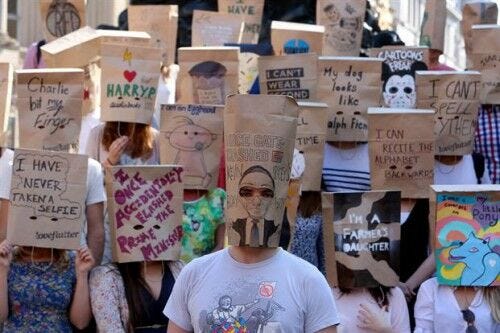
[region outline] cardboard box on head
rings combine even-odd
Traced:
[[[162,164],[176,164],[184,166],[183,181],[185,189],[211,189],[216,188],[219,174],[220,156],[222,150],[223,132],[223,106],[214,106],[189,104],[185,105],[179,104],[161,106],[160,145],[160,156]]]
[[[178,54],[180,70],[177,82],[177,92],[178,96],[177,103],[182,104],[198,104],[223,105],[227,95],[238,92],[239,52],[239,47],[183,47],[178,49]]]
[[[401,198],[428,198],[428,187],[434,183],[434,110],[406,109],[368,108],[369,134],[369,149],[371,185],[372,190],[380,190],[391,189],[401,191]]]
[[[40,10],[44,34],[47,41],[51,41],[68,34],[86,25],[85,12],[86,11],[85,4],[86,0],[40,0]]]
[[[16,149],[14,155],[11,188],[11,199],[7,230],[7,239],[14,245],[64,249],[78,249],[80,245],[80,236],[85,218],[86,183],[88,162],[88,156],[56,152]]]
[[[8,124],[8,120],[10,112],[12,90],[13,74],[13,66],[9,63],[0,63],[0,147],[7,143],[4,141],[6,140],[5,135],[7,130]]]
[[[440,51],[442,53],[444,50],[445,31],[447,14],[446,1],[440,0],[426,0],[425,5],[425,9],[422,20],[419,46],[426,46],[432,49]]]
[[[224,137],[226,165],[227,205],[225,216],[229,244],[239,246],[264,247],[279,247],[280,234],[286,200],[296,134],[298,107],[295,101],[287,96],[257,95],[232,95],[227,98],[224,113]]]
[[[368,107],[380,106],[382,59],[375,58],[342,57],[319,57],[318,64],[318,100],[329,104],[327,141],[347,141],[366,142],[368,137],[368,126],[366,115]]]
[[[389,287],[396,286],[399,281],[400,217],[400,191],[370,191],[362,192],[322,193],[323,227],[323,233],[327,279],[331,286],[335,286],[343,288],[364,288],[377,287],[381,285]]]
[[[366,8],[366,0],[318,0],[316,8],[316,23],[324,26],[325,30],[323,42],[323,56],[352,56],[357,57],[360,53],[364,20]]]
[[[436,142],[435,155],[466,155],[472,153],[476,128],[479,103],[479,99],[481,91],[481,73],[474,71],[416,71],[417,98],[417,107],[424,109],[432,109],[436,111],[435,115],[434,130]]]
[[[415,73],[418,70],[427,70],[429,62],[429,49],[425,47],[387,46],[382,48],[373,48],[369,50],[370,56],[373,57],[383,59],[382,70],[383,90],[382,88],[383,107],[400,108],[416,108],[416,96]]]
[[[19,121],[19,144],[21,148],[68,152],[78,152],[78,139],[81,127],[84,73],[83,69],[71,68],[54,69],[16,70],[16,80],[17,102]]]
[[[208,46],[223,46],[227,43],[241,43],[244,26],[244,23],[239,16],[217,12],[198,10],[194,10],[193,13],[192,29],[191,46],[195,47]]]
[[[276,55],[281,55],[301,53],[314,53],[318,55],[322,55],[322,44],[325,28],[322,26],[310,24],[297,23],[280,21],[272,21],[271,26],[271,41],[275,56]]]
[[[431,185],[430,223],[434,245],[438,282],[445,285],[458,286],[496,287],[500,286],[500,234],[498,228],[500,215],[500,191],[498,185]]]
[[[260,32],[264,6],[264,0],[218,0],[218,8],[220,12],[231,14],[237,16],[240,20],[244,22],[244,28],[242,38],[242,43],[258,44],[258,41]]]
[[[121,263],[140,261],[178,260],[180,255],[182,232],[182,222],[183,186],[182,181],[183,171],[181,166],[171,165],[162,165],[160,166],[114,166],[106,174],[106,186],[108,201],[108,212],[110,220],[113,261]]]

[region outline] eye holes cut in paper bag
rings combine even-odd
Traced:
[[[121,263],[127,262],[146,261],[179,260],[182,235],[183,193],[183,186],[182,181],[183,171],[181,166],[171,165],[162,165],[160,166],[113,166],[106,174],[106,183],[108,211],[110,219],[113,261]]]
[[[160,147],[161,164],[175,164],[183,166],[183,181],[185,189],[211,189],[216,188],[218,179],[223,136],[223,106],[190,105],[173,104],[161,106]]]
[[[7,143],[4,142],[7,129],[10,111],[12,91],[13,73],[13,66],[9,63],[0,63],[0,147]]]
[[[242,38],[242,43],[258,44],[258,41],[260,32],[264,6],[264,0],[218,0],[218,6],[219,12],[226,13],[237,16],[240,20],[244,22],[244,28]]]
[[[101,121],[119,121],[135,123],[150,124],[153,116],[158,80],[158,70],[160,66],[160,54],[159,49],[146,47],[111,44],[104,43],[101,47],[102,58],[101,59],[102,74],[101,87]]]
[[[182,104],[195,104],[224,105],[226,96],[238,92],[239,52],[239,47],[183,47],[178,50],[179,65],[180,67],[176,90],[178,96],[177,103]]]
[[[287,196],[296,135],[298,107],[295,101],[288,96],[266,95],[232,95],[227,98],[224,114],[224,124],[227,195],[227,206],[225,218],[229,244],[237,246],[266,247],[278,247]]]
[[[371,186],[373,190],[382,190],[389,189],[400,190],[402,198],[428,198],[429,188],[434,182],[434,110],[380,108],[368,108],[369,130],[369,148],[370,164]]]
[[[365,16],[366,4],[366,0],[318,0],[316,7],[316,23],[324,26],[325,30],[323,42],[323,56],[359,56],[360,52],[363,30],[363,24]]]
[[[86,25],[85,18],[85,0],[40,0],[40,8],[44,34],[46,39],[49,41],[56,39],[72,32]]]
[[[227,43],[241,43],[244,26],[244,23],[239,16],[217,12],[198,10],[194,10],[193,13],[191,46],[195,47],[208,46],[223,46]]]
[[[272,21],[271,26],[271,42],[275,55],[287,55],[299,53],[314,53],[318,55],[322,55],[322,43],[325,27],[317,25],[279,21]]]
[[[381,285],[389,287],[396,286],[399,281],[400,218],[400,191],[370,191],[364,192],[322,193],[323,231],[327,279],[330,285],[345,288],[364,288],[377,287]]]
[[[380,106],[382,59],[375,58],[343,57],[319,57],[318,64],[318,100],[329,104],[328,119],[327,141],[367,142],[368,136],[368,124],[366,116],[368,107]]]
[[[83,87],[84,73],[82,69],[72,68],[64,69],[16,70],[16,79],[17,103],[19,118],[19,145],[23,148],[43,150],[73,152],[77,151],[79,133],[81,128],[82,116]]]
[[[424,109],[431,109],[435,110],[434,132],[436,141],[435,150],[435,155],[466,155],[472,153],[477,122],[479,99],[481,91],[481,73],[474,71],[416,71],[417,97],[417,107]]]
[[[500,192],[498,186],[492,185],[434,185],[431,190],[430,219],[435,255],[438,284],[457,286],[466,286],[491,287],[500,286],[500,235],[498,228],[500,209]]]
[[[78,249],[80,245],[80,233],[85,220],[88,156],[56,152],[16,149],[14,155],[11,186],[11,199],[7,231],[7,239],[14,245],[64,249]]]

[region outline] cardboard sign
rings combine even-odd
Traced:
[[[23,148],[56,151],[77,151],[78,141],[82,118],[82,105],[84,72],[80,69],[54,69],[20,70],[16,71],[16,80],[17,102],[19,117],[19,145]]]
[[[325,30],[323,26],[308,24],[288,22],[278,21],[272,21],[271,26],[271,42],[275,55],[280,55],[302,53],[314,53],[318,55],[322,55],[322,44],[324,32]]]
[[[461,29],[464,38],[466,55],[467,57],[467,64],[466,68],[471,68],[473,64],[472,62],[473,46],[472,48],[473,43],[472,26],[482,24],[496,24],[498,16],[498,6],[494,1],[490,1],[480,1],[464,4],[462,11]],[[484,40],[483,43],[487,44]]]
[[[444,40],[447,14],[446,1],[440,0],[426,0],[425,5],[425,9],[422,20],[419,45],[428,47],[435,50],[444,51]]]
[[[316,23],[325,27],[323,43],[323,55],[328,56],[359,56],[361,46],[364,17],[365,19],[366,0],[318,0],[316,8]]]
[[[258,44],[258,41],[260,32],[264,6],[264,0],[218,0],[218,8],[220,12],[236,15],[244,22],[244,28],[242,38],[242,43]]]
[[[146,261],[178,260],[180,255],[182,232],[183,196],[182,167],[171,165],[163,165],[161,166],[114,166],[106,174],[106,186],[108,201],[108,214],[110,219],[113,261],[121,263],[125,262]]]
[[[318,99],[329,104],[327,141],[367,141],[368,135],[368,126],[366,115],[368,107],[380,106],[382,60],[374,58],[336,57],[319,57],[318,66]]]
[[[43,24],[43,31],[46,39],[49,41],[59,38],[76,30],[86,25],[85,18],[85,0],[40,0],[40,4],[41,16]]]
[[[226,164],[227,206],[225,217],[229,244],[238,246],[265,247],[278,247],[286,200],[296,134],[298,107],[295,101],[287,96],[257,95],[228,95],[224,116],[224,139]]]
[[[326,267],[327,279],[331,286],[337,286],[343,288],[364,288],[377,287],[381,285],[390,287],[396,286],[399,280],[400,216],[400,193],[396,191],[370,191],[362,192],[322,193],[323,229]]]
[[[220,155],[222,149],[223,131],[223,106],[189,105],[161,105],[161,122],[160,155],[162,164],[175,164],[180,165],[184,168],[183,177],[184,189],[210,189],[216,187],[219,173]]]
[[[176,50],[178,23],[178,5],[132,5],[128,7],[128,26],[130,30],[145,31],[151,35],[154,47],[161,49],[161,59],[164,65],[168,65],[174,63]]]
[[[317,58],[316,54],[293,54],[285,56],[266,56],[258,58],[260,93],[264,94],[287,95],[292,97],[297,100],[316,100],[317,74]]]
[[[153,115],[157,88],[158,76],[158,70],[160,66],[160,56],[159,49],[139,46],[111,44],[104,43],[101,47],[102,58],[101,59],[102,72],[101,89],[101,121],[119,121],[150,124]]]
[[[429,186],[434,183],[434,110],[401,109],[368,108],[369,130],[369,145],[371,188],[375,190],[393,189],[401,191],[402,198],[428,198]]]
[[[429,61],[429,52],[428,48],[422,47],[388,46],[387,47],[370,49],[370,56],[373,57],[383,59],[382,70],[383,90],[382,88],[383,104],[385,107],[398,108],[416,108],[416,96],[415,73],[418,70],[427,70]]]
[[[474,142],[474,136],[477,124],[477,118],[481,88],[481,73],[473,71],[416,71],[417,95],[417,108],[431,109],[436,110],[434,130],[436,142],[435,155],[464,155],[472,153]]]
[[[4,134],[7,130],[10,111],[12,89],[13,75],[13,71],[11,63],[0,63],[0,146],[4,144]]]
[[[498,186],[490,185],[473,185],[469,186],[455,185],[453,186],[432,186],[431,206],[433,214],[431,221],[435,220],[435,253],[438,283],[446,285],[459,286],[500,286],[500,234],[499,230],[500,212],[500,192]]]
[[[481,73],[481,80],[482,78],[480,101],[483,104],[500,104],[500,56],[498,56],[500,49],[500,25],[477,25],[472,27],[473,42],[473,68]]]
[[[186,104],[198,104],[223,105],[227,95],[238,92],[239,52],[239,47],[184,47],[178,49],[178,54],[180,69],[177,85],[178,98],[177,103]]]
[[[195,47],[202,46],[223,46],[227,43],[241,43],[244,24],[238,16],[228,14],[209,11],[194,10],[193,13],[191,45]]]
[[[21,149],[15,149],[11,187],[11,198],[7,230],[7,238],[12,244],[24,246],[65,249],[78,249],[80,245],[80,234],[85,218],[85,203],[87,191],[86,179],[87,175],[88,157],[83,155],[71,154],[59,152],[37,151]]]
[[[302,176],[301,183],[303,191],[321,191],[321,178],[324,155],[324,147],[326,139],[327,125],[327,115],[328,105],[324,103],[299,102],[299,112],[295,148],[301,152],[304,156],[306,165],[305,170]]]

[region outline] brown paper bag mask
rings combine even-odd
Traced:
[[[480,99],[481,104],[500,104],[500,58],[498,54],[500,50],[500,25],[477,25],[472,27],[473,45],[473,68],[481,73],[482,85]]]
[[[108,200],[108,213],[110,220],[113,261],[120,262],[178,260],[180,255],[182,232],[182,206],[183,202],[182,167],[171,165],[164,165],[160,166],[113,166],[106,174],[106,188]]]
[[[86,183],[88,160],[87,156],[67,153],[16,149],[13,162],[13,169],[11,187],[11,200],[7,230],[7,239],[15,245],[65,249],[78,249],[80,245],[80,234],[85,218],[85,204],[87,189]]]
[[[0,63],[0,146],[4,145],[6,138],[4,137],[7,130],[10,111],[12,89],[13,75],[13,69],[11,63]]]
[[[416,70],[427,70],[429,62],[429,52],[428,48],[422,47],[388,46],[381,48],[374,48],[370,49],[370,56],[373,57],[383,59],[382,70],[383,89],[382,90],[383,103],[384,107],[399,108],[416,108],[416,97],[415,74]]]
[[[244,28],[241,43],[257,44],[260,32],[264,6],[264,0],[218,0],[218,6],[219,12],[231,14],[237,16],[240,20],[244,22]]]
[[[325,27],[317,25],[278,21],[272,21],[271,26],[271,42],[275,55],[281,55],[301,53],[314,53],[318,55],[322,55],[322,43]]]
[[[316,8],[316,23],[324,26],[325,30],[323,42],[323,55],[328,56],[359,56],[362,38],[363,25],[366,7],[366,0],[318,0]]]
[[[435,121],[434,130],[436,143],[435,150],[435,155],[466,155],[472,153],[474,141],[474,137],[477,124],[477,118],[481,88],[481,76],[480,72],[470,71],[461,72],[455,71],[416,71],[417,97],[417,107],[422,108],[435,110]]]
[[[85,18],[85,0],[40,0],[40,8],[44,34],[47,40],[50,41],[70,33],[86,25]]]
[[[364,288],[377,287],[381,285],[390,287],[396,286],[399,281],[400,206],[400,193],[396,191],[372,191],[368,192],[322,193],[323,228],[327,279],[330,285],[345,288]]]
[[[148,124],[150,123],[153,115],[155,102],[158,78],[158,70],[160,66],[160,56],[159,49],[155,48],[142,47],[129,45],[129,46],[104,43],[101,47],[102,58],[101,59],[102,74],[101,91],[101,121],[119,121]]]
[[[328,116],[328,122],[327,141],[367,141],[368,133],[368,126],[366,115],[368,107],[379,106],[380,101],[382,60],[375,58],[337,57],[319,57],[318,64],[318,99],[329,105]]]
[[[194,10],[193,13],[191,46],[195,47],[206,46],[223,46],[227,43],[241,43],[244,25],[239,16],[216,12],[198,10]]]
[[[260,94],[287,95],[292,97],[297,100],[316,100],[317,74],[317,55],[312,53],[310,54],[295,54],[283,56],[262,56],[258,58]]]
[[[324,103],[299,102],[299,113],[295,148],[301,152],[304,156],[306,165],[304,172],[301,178],[302,191],[321,191],[321,178],[324,155],[324,147],[326,139],[327,123],[327,115],[328,105]]]
[[[186,105],[176,104],[174,105],[161,105],[161,122],[160,155],[162,164],[175,164],[180,165],[184,168],[183,177],[184,189],[210,189],[216,187],[219,173],[220,156],[222,148],[223,132],[223,106],[194,105],[190,104]]]
[[[401,198],[428,198],[429,188],[434,182],[434,110],[400,109],[368,108],[369,130],[369,148],[370,164],[371,186],[373,190],[393,189],[401,191]]]
[[[161,49],[161,60],[163,64],[168,65],[175,62],[176,45],[177,41],[178,19],[178,5],[132,5],[128,7],[128,22],[129,30],[144,31],[148,32],[151,36],[154,47]]]
[[[446,1],[438,0],[426,0],[425,5],[425,9],[422,20],[419,46],[426,46],[432,49],[438,50],[442,52],[444,51],[444,40],[447,12]]]
[[[83,70],[74,68],[69,69],[54,69],[20,70],[16,71],[16,79],[17,103],[19,115],[19,145],[23,148],[56,151],[77,151],[78,141],[81,126],[82,116],[81,112],[82,108],[83,86],[84,75]]]
[[[227,192],[227,208],[225,216],[229,244],[239,246],[266,247],[279,247],[280,233],[288,190],[288,186],[296,134],[298,106],[292,98],[285,96],[257,95],[232,95],[227,98],[224,114],[224,124]]]
[[[225,97],[238,91],[239,47],[184,47],[179,49],[178,53],[180,70],[177,82],[177,91],[178,98],[177,103],[184,104],[198,104],[223,105],[225,101]]]

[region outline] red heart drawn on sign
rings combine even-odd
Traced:
[[[133,81],[136,76],[136,71],[131,71],[125,70],[123,74],[127,81],[129,82]]]

